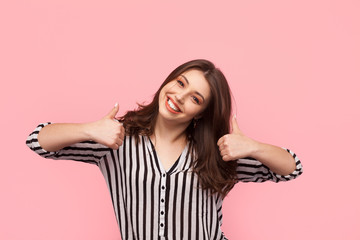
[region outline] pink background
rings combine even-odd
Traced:
[[[225,201],[223,207],[224,219],[223,230],[230,239],[260,240],[277,239],[360,239],[359,153],[360,89],[360,1],[286,1],[176,1],[64,1],[5,1],[0,2],[0,75],[1,83],[0,106],[1,110],[0,239],[75,240],[121,239],[105,182],[97,166],[71,161],[54,161],[41,158],[29,150],[25,144],[26,136],[41,122],[82,122],[96,120],[105,115],[117,101],[122,111],[136,107],[135,103],[149,100],[170,71],[183,62],[196,58],[206,58],[216,63],[226,75],[233,91],[239,125],[246,134],[258,140],[289,148],[296,152],[304,166],[305,173],[296,180],[288,183],[238,184]]]

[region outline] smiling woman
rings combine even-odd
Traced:
[[[263,182],[269,180],[276,182],[294,179],[302,173],[302,165],[294,153],[289,150],[256,141],[244,135],[239,128],[235,118],[231,118],[231,97],[229,87],[224,74],[209,61],[201,59],[184,63],[171,72],[155,94],[153,100],[147,105],[139,105],[138,109],[128,112],[120,118],[115,118],[119,108],[117,104],[104,118],[94,122],[79,124],[40,124],[29,136],[26,143],[33,150],[45,158],[60,159],[70,159],[95,164],[99,167],[105,178],[110,192],[122,239],[226,239],[220,228],[222,223],[222,203],[224,198],[237,182]],[[229,130],[232,122],[232,131]]]
[[[202,72],[198,70],[189,70],[181,75],[176,79],[170,82],[164,86],[160,93],[159,104],[160,107],[159,112],[162,113],[162,109],[161,106],[165,105],[167,109],[172,113],[176,114],[183,113],[186,117],[185,122],[194,118],[199,118],[200,114],[206,107],[210,99],[210,87]],[[206,97],[206,102],[205,99],[204,94]],[[203,94],[199,93],[202,92]]]

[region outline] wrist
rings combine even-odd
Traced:
[[[264,144],[255,140],[252,139],[252,144],[250,150],[251,148],[249,156],[250,157],[257,159],[257,156],[261,153],[264,146]]]
[[[87,141],[89,140],[94,141],[94,137],[93,132],[92,130],[94,129],[93,124],[95,124],[95,122],[91,122],[89,123],[81,123],[80,126],[80,130],[82,135],[86,142]]]

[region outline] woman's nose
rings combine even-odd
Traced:
[[[176,102],[177,101],[182,104],[183,104],[184,100],[184,95],[180,93],[179,93],[175,95]]]

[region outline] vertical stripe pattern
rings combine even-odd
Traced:
[[[222,224],[222,205],[223,199],[217,194],[211,195],[208,190],[202,190],[197,175],[191,171],[191,148],[188,144],[172,167],[166,171],[157,157],[155,149],[148,137],[140,136],[139,142],[135,142],[135,137],[126,136],[122,146],[116,151],[94,142],[88,141],[74,144],[55,152],[47,152],[38,143],[37,136],[42,127],[51,123],[42,123],[28,137],[26,143],[28,147],[44,158],[75,160],[97,165],[101,171],[106,181],[113,204],[114,211],[121,234],[122,239],[207,239],[226,239],[220,228]],[[303,173],[300,161],[294,153],[286,149],[293,156],[296,163],[296,171],[286,176],[278,175],[272,172],[265,166],[255,159],[239,159],[237,169],[238,181],[247,182],[261,182],[269,180],[274,182],[287,181],[295,178]]]

